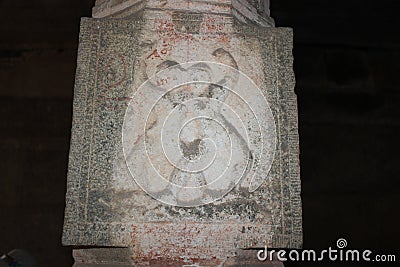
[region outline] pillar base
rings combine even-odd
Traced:
[[[132,249],[126,248],[94,248],[92,249],[77,249],[73,250],[73,254],[75,261],[73,267],[116,267],[139,266],[166,267],[174,267],[195,266],[199,267],[204,266],[211,267],[211,266],[234,267],[243,267],[250,266],[255,267],[259,266],[266,267],[284,267],[283,263],[277,260],[260,262],[257,258],[257,254],[258,250],[238,250],[236,257],[223,259],[202,259],[200,254],[198,259],[176,259],[170,258],[166,253],[165,258],[146,260],[145,258],[137,259],[133,258]]]

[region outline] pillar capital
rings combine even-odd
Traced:
[[[92,14],[94,18],[126,18],[140,16],[143,12],[155,10],[161,10],[167,12],[179,11],[184,12],[196,13],[219,14],[225,16],[230,16],[241,23],[248,24],[255,24],[264,27],[274,27],[274,20],[270,17],[269,6],[269,0],[216,0],[212,1],[194,0],[136,0],[97,0],[94,8]]]

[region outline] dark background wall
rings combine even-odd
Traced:
[[[400,0],[348,0],[344,1],[322,0],[272,0],[272,14],[278,26],[291,26],[295,32],[295,68],[299,108],[304,224],[304,244],[306,248],[324,249],[335,244],[338,237],[346,238],[351,248],[371,249],[376,252],[399,255],[400,220],[399,216],[400,190],[399,134],[400,126],[400,32],[398,20]],[[28,1],[0,0],[0,106],[2,122],[0,126],[0,253],[16,248],[24,248],[32,252],[42,266],[72,266],[71,249],[62,247],[60,243],[62,228],[68,152],[72,111],[72,100],[80,16],[90,16],[94,0],[46,0]],[[356,264],[343,264],[350,267]]]

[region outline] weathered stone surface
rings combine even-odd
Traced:
[[[234,258],[240,249],[267,247],[301,247],[302,235],[296,97],[294,93],[294,77],[292,67],[292,30],[244,25],[229,15],[175,11],[167,12],[155,9],[144,9],[132,19],[82,19],[75,92],[73,124],[68,179],[67,203],[63,239],[64,245],[89,246],[126,247],[134,264],[146,264],[153,261],[183,262],[187,264],[214,261],[219,266],[229,258]],[[232,184],[204,190],[197,174],[200,173],[208,185],[207,175],[212,175],[231,163],[217,162],[215,172],[177,173],[180,160],[199,160],[208,155],[209,144],[202,141],[210,139],[210,135],[219,129],[202,121],[185,132],[175,140],[173,135],[163,135],[163,130],[176,130],[182,122],[191,122],[191,116],[182,118],[182,114],[202,115],[202,110],[209,110],[213,120],[221,122],[233,145],[230,149],[236,156],[237,167],[231,169],[225,181]],[[177,161],[162,158],[178,146],[183,156]],[[184,76],[198,83],[178,87],[174,82]],[[173,185],[186,189],[194,187],[203,189],[181,196]],[[170,127],[162,124],[169,120],[165,115],[174,110],[179,110]],[[222,130],[220,135],[213,142],[224,144],[215,151],[216,155],[225,146]],[[215,64],[228,66],[220,73],[211,67]],[[219,111],[211,106],[216,101],[227,108]],[[238,71],[253,82],[252,86],[242,81]],[[189,106],[191,99],[202,99],[201,103]],[[164,184],[151,171],[155,171],[168,182]],[[229,109],[236,111],[230,115],[224,111]],[[190,135],[200,129],[205,133]],[[155,98],[161,89],[161,98]],[[192,111],[189,107],[202,107]],[[208,86],[197,86],[206,82]],[[239,119],[235,123],[235,113]]]
[[[244,23],[253,23],[262,26],[274,26],[274,20],[270,17],[269,0],[221,0],[217,1],[181,0],[164,1],[154,0],[97,0],[94,8],[93,9],[93,18],[111,18],[127,18],[136,15],[146,9],[161,9],[169,11],[178,10],[195,13],[200,12],[205,12],[209,14],[222,14],[231,16]]]

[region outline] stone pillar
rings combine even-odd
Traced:
[[[292,29],[275,28],[273,20],[269,16],[269,1],[223,0],[219,1],[175,0],[170,1],[148,0],[98,0],[93,10],[93,18],[82,18],[74,99],[74,107],[63,240],[63,245],[86,248],[74,250],[75,266],[255,266],[259,265],[283,266],[277,261],[258,262],[257,251],[262,248],[300,248],[302,244],[302,233],[296,96],[294,92],[294,76],[292,68]]]

